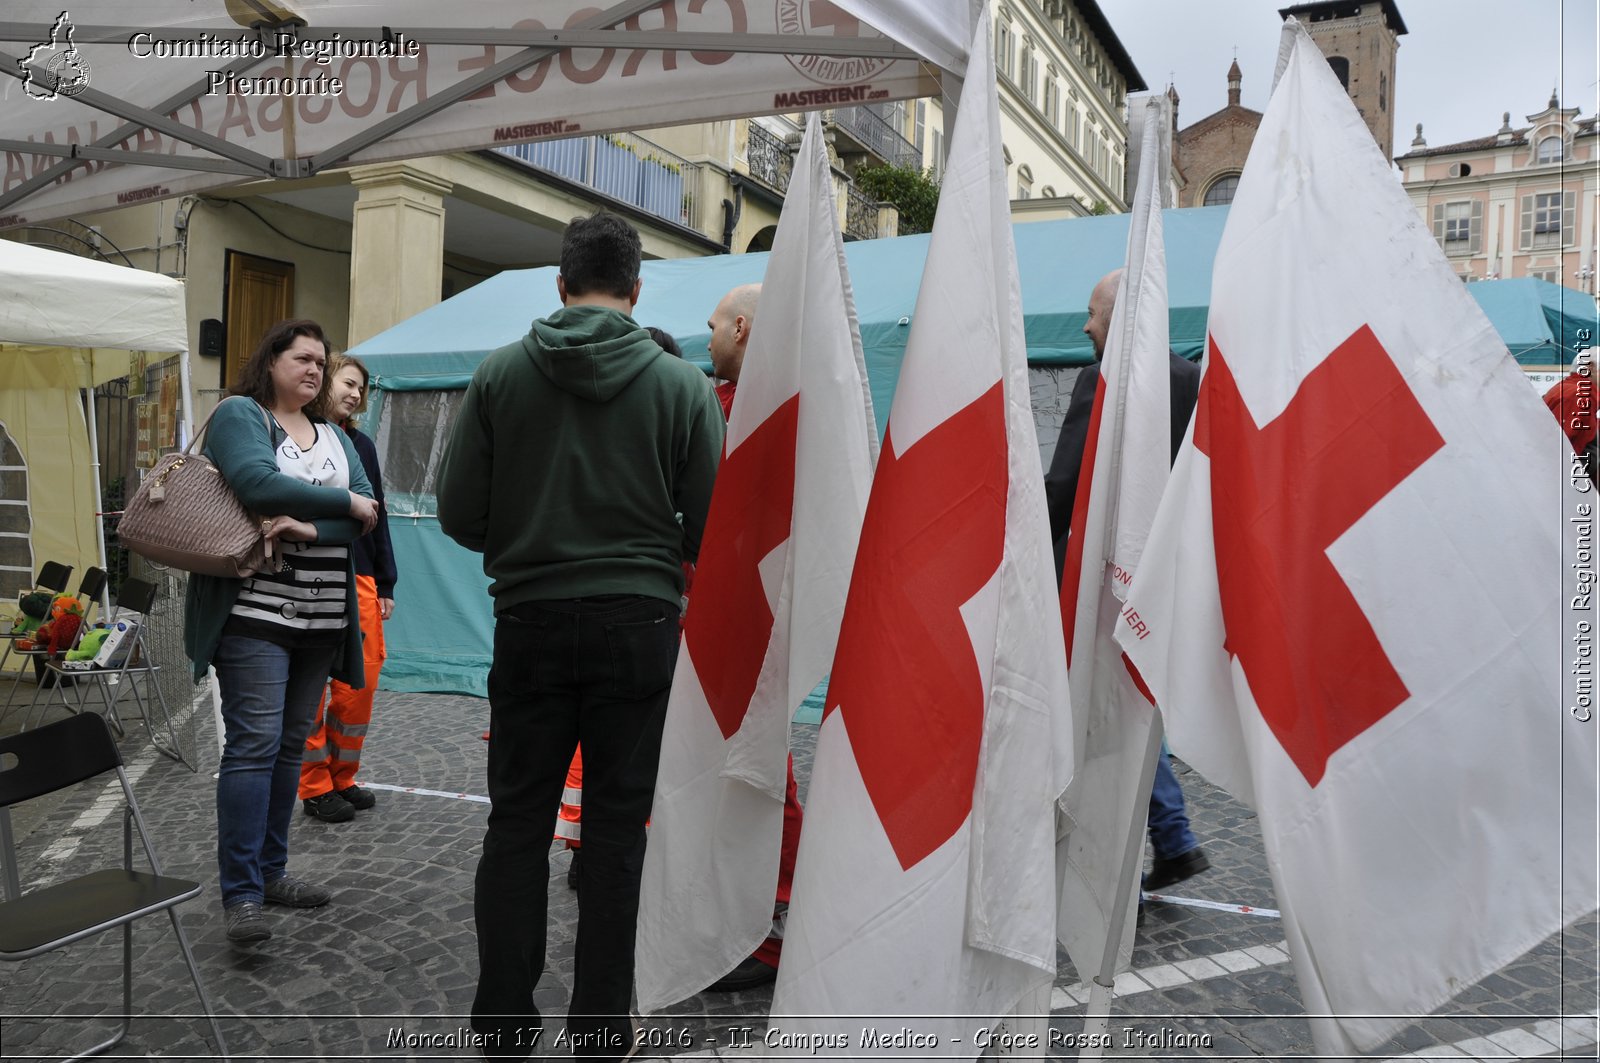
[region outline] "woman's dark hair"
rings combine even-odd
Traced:
[[[582,296],[596,293],[624,299],[629,298],[639,277],[642,254],[642,243],[638,231],[618,215],[602,211],[588,217],[574,218],[564,232],[560,256],[560,273],[568,296]]]
[[[672,335],[657,327],[646,325],[645,329],[656,343],[666,352],[681,359],[683,354],[679,345]]]
[[[279,322],[268,329],[255,350],[246,361],[238,380],[230,387],[229,394],[251,397],[264,407],[272,408],[276,397],[270,369],[279,356],[300,337],[310,337],[321,343],[326,353],[329,345],[321,325],[310,319],[296,319]],[[313,412],[321,410],[330,375],[325,371],[320,394],[305,408]]]

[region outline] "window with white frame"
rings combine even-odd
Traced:
[[[15,601],[18,594],[34,587],[31,509],[28,485],[28,469],[22,454],[3,423],[0,423],[0,596]]]
[[[1025,164],[1018,169],[1017,200],[1026,200],[1032,198],[1033,174],[1030,167]]]
[[[1053,130],[1059,126],[1059,107],[1060,97],[1058,85],[1056,78],[1053,74],[1047,73],[1044,83],[1043,92],[1043,106],[1045,117]]]
[[[1012,76],[1014,58],[1013,35],[1010,22],[1003,18],[997,22],[996,33],[996,52],[997,66],[1000,72],[1008,76]]]
[[[1024,97],[1032,103],[1035,99],[1036,78],[1035,74],[1036,62],[1033,49],[1032,42],[1026,40],[1021,44],[1018,81]]]
[[[920,152],[925,150],[924,143],[926,128],[927,100],[920,99],[915,102],[914,113],[914,124],[912,141],[916,148]]]
[[[1559,284],[1561,275],[1559,268],[1541,269],[1529,270],[1528,276],[1540,280],[1555,284]]]
[[[1563,137],[1559,135],[1553,135],[1542,138],[1538,143],[1536,153],[1536,164],[1552,164],[1564,161],[1567,156],[1566,146]]]
[[[1479,254],[1482,248],[1483,204],[1478,200],[1465,200],[1433,205],[1432,226],[1435,237],[1447,254]]]
[[[1576,202],[1576,195],[1571,192],[1556,191],[1523,195],[1521,199],[1521,248],[1525,250],[1562,247],[1572,243]]]
[[[945,167],[944,137],[941,129],[936,128],[932,130],[930,157],[927,162],[932,173],[932,177],[935,182],[941,181]]]
[[[1067,126],[1065,131],[1069,146],[1075,151],[1080,150],[1080,114],[1075,104],[1069,103],[1067,107]]]

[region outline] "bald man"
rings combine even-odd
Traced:
[[[1120,268],[1104,276],[1092,291],[1083,332],[1092,340],[1096,364],[1078,372],[1046,482],[1047,498],[1058,578],[1060,582],[1093,406],[1100,379],[1100,367],[1122,272]],[[1181,789],[1164,750],[1158,759],[1149,808],[1149,833],[1154,854],[1151,870],[1144,878],[1144,889],[1155,891],[1209,869],[1209,860],[1190,829]],[[1171,423],[1171,457],[1174,461],[1197,401],[1200,367],[1169,352]]]
[[[761,284],[746,284],[730,290],[719,303],[708,321],[708,349],[714,375],[721,383],[716,390],[726,418],[730,414],[747,344],[752,331],[761,288]]]

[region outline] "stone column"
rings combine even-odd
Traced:
[[[444,198],[454,186],[412,164],[397,162],[355,167],[350,174],[359,195],[353,211],[349,329],[348,340],[351,347],[441,301],[444,240]]]

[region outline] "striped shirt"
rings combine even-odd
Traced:
[[[335,644],[342,640],[349,613],[347,590],[348,546],[277,540],[273,557],[281,562],[278,571],[266,571],[245,579],[227,626],[227,632],[290,646]],[[275,452],[279,473],[315,485],[349,488],[350,478],[347,458],[336,428],[326,423],[312,422],[316,437],[312,446],[302,450],[280,426],[281,440]]]

